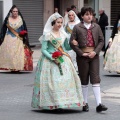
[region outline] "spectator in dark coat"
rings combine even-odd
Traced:
[[[96,13],[93,13],[93,21],[92,19],[93,22],[98,24],[98,18],[96,18]]]
[[[71,10],[73,10],[77,15],[78,13],[77,9],[75,5],[71,5]]]
[[[104,36],[104,40],[105,39],[105,27],[108,26],[108,17],[105,13],[103,9],[101,9],[100,11],[99,9],[99,14],[100,16],[98,24],[100,25],[102,32]],[[102,49],[104,52],[105,50],[105,41],[104,41],[104,45]]]

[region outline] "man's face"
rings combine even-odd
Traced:
[[[103,10],[99,10],[99,14],[100,16],[103,12]]]
[[[74,6],[73,11],[76,11],[76,8]]]
[[[58,12],[58,8],[55,8],[55,12]]]
[[[85,13],[82,17],[83,21],[87,23],[91,23],[91,22],[93,18],[93,14],[88,11],[88,12]]]

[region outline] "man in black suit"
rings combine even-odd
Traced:
[[[100,25],[102,32],[104,36],[104,40],[105,39],[105,27],[108,26],[108,17],[105,13],[103,9],[100,9],[99,12],[100,17],[99,20],[98,24]],[[102,51],[105,51],[105,41],[104,41],[104,45],[102,49]]]

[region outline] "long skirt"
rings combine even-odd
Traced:
[[[69,50],[71,51],[68,51],[68,53],[70,56],[72,60],[72,62],[77,72],[78,70],[78,68],[76,60],[76,54],[73,50]]]
[[[22,40],[21,40],[17,37],[12,37],[10,34],[6,34],[3,42],[0,47],[0,70],[6,70],[17,71],[26,70],[24,71],[28,70],[26,71],[30,70],[30,72],[33,68],[32,56],[31,58],[30,55],[31,57],[30,52],[25,48],[24,50],[24,45]],[[28,67],[29,66],[31,67]]]
[[[31,106],[34,108],[45,109],[49,109],[66,108],[75,107],[79,107],[84,105],[83,95],[82,94],[81,83],[79,78],[73,65],[71,61],[68,57],[64,56],[63,55],[64,62],[60,64],[63,72],[63,75],[60,74],[59,68],[55,63],[48,59],[43,55],[42,54],[38,62],[36,72],[34,84],[32,100]]]
[[[111,47],[109,48],[108,49],[105,56],[104,65],[104,69],[110,72],[115,72],[120,73],[120,34],[116,34],[113,40]]]

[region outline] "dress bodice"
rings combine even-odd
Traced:
[[[68,26],[69,26],[72,31],[75,24],[68,24]]]
[[[19,16],[18,15],[18,20],[17,21],[13,23],[9,21],[9,18],[8,21],[9,25],[17,32],[19,33],[22,29],[23,31],[23,22],[21,17]],[[8,28],[7,33],[8,35],[9,33],[12,37],[16,37],[15,36]]]
[[[67,34],[71,34],[72,31],[74,26],[76,25],[74,24],[67,24],[66,26],[66,30]]]
[[[68,23],[65,28],[65,30],[68,35],[69,38],[69,40],[73,29],[76,24],[77,23],[73,24],[70,24]]]
[[[66,35],[64,33],[60,32],[60,37],[56,37],[52,32],[47,33],[46,35],[44,35],[42,43],[42,53],[47,57],[50,59],[52,59],[52,56],[51,58],[53,51],[54,53],[57,49],[58,48],[54,47],[50,41],[51,41],[51,39],[59,42],[59,43],[62,47],[65,52],[68,50],[71,50],[71,48],[69,44],[68,45],[68,40]]]
[[[118,31],[118,34],[120,34],[120,21],[119,19],[117,27]]]

